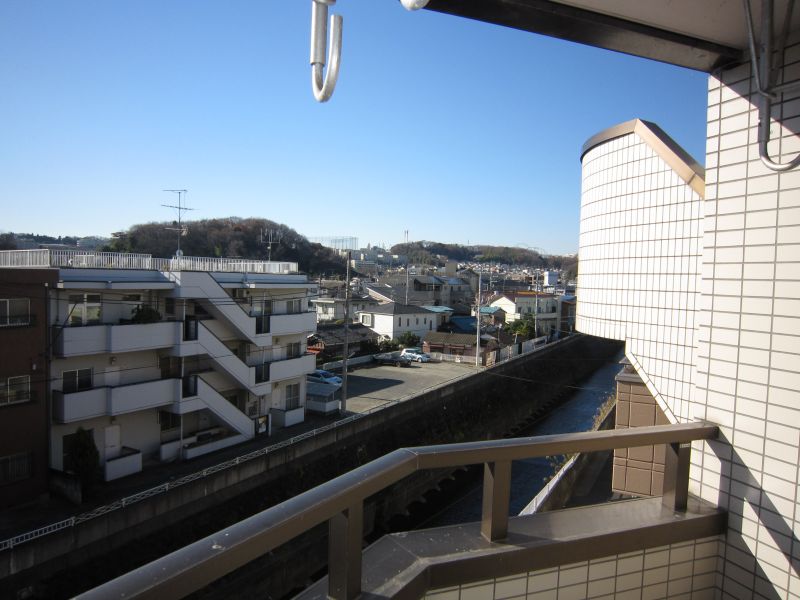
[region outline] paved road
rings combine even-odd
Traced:
[[[372,366],[358,369],[348,374],[348,397],[346,408],[348,412],[366,412],[377,407],[405,399],[426,389],[453,380],[467,376],[475,372],[475,366],[463,363],[415,363],[407,368],[388,366]]]

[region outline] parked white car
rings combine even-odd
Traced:
[[[418,347],[413,347],[409,348],[402,349],[401,356],[405,357],[412,361],[419,362],[428,362],[432,359],[429,354],[424,352]]]
[[[318,369],[306,376],[308,382],[323,383],[340,386],[342,383],[342,378],[329,371],[321,369]]]

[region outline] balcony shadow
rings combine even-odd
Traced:
[[[727,548],[723,560],[723,592],[731,580],[736,586],[747,587],[724,573],[729,563],[735,565],[739,570],[753,573],[750,589],[765,597],[779,599],[785,597],[785,593],[775,588],[770,576],[766,574],[752,550],[755,545],[767,544],[782,554],[789,566],[791,572],[796,576],[800,576],[799,561],[793,557],[792,549],[800,548],[800,543],[791,525],[780,511],[728,439],[721,433],[718,440],[707,442],[718,457],[725,457],[730,451],[730,462],[727,469],[723,461],[722,476],[728,478],[727,490],[720,490],[718,498],[718,506],[728,508]],[[747,504],[757,518],[758,522],[769,535],[769,539],[756,539],[746,540],[742,534],[745,524],[745,514]],[[742,497],[732,495],[732,486],[734,482],[747,486]],[[736,560],[731,560],[728,553],[742,555]],[[789,585],[789,571],[786,571],[785,588]],[[780,566],[769,564],[780,571]],[[760,586],[756,578],[763,580]]]

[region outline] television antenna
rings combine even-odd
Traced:
[[[282,231],[270,229],[266,231],[262,228],[260,231],[260,243],[268,245],[268,261],[272,262],[271,261],[271,250],[273,244],[279,244],[282,240],[283,235]]]
[[[176,193],[178,197],[177,205],[163,204],[161,205],[164,207],[176,209],[178,214],[178,227],[166,227],[165,230],[178,231],[178,244],[176,256],[180,257],[182,254],[180,243],[181,237],[186,234],[186,230],[182,224],[182,212],[187,211],[196,210],[193,208],[186,207],[183,203],[188,190],[184,189],[166,189],[162,191]]]

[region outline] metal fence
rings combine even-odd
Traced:
[[[37,250],[22,250],[0,251],[0,267],[15,268],[53,267],[66,268],[93,268],[159,270],[164,272],[179,271],[240,272],[263,274],[288,274],[298,272],[298,264],[294,262],[275,262],[239,259],[183,256],[168,258],[155,258],[148,254],[85,251],[77,250],[60,250],[41,249]]]

